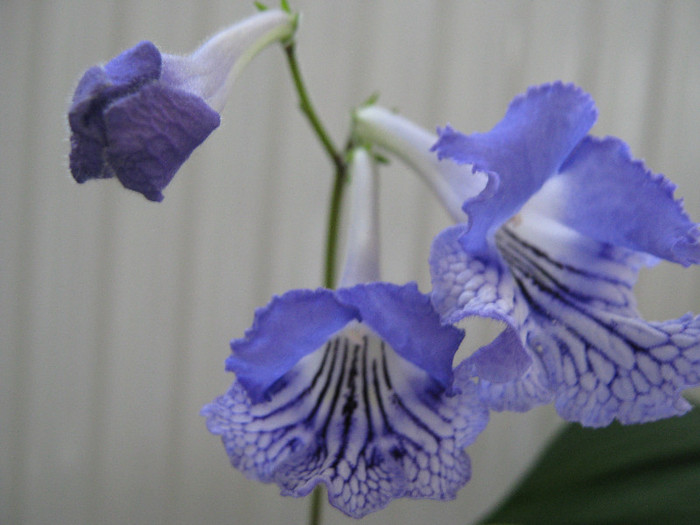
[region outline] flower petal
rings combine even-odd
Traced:
[[[68,117],[71,130],[71,142],[70,165],[71,172],[76,181],[80,183],[93,178],[108,178],[114,175],[111,171],[104,169],[102,151],[107,142],[103,111],[113,101],[137,89],[147,82],[156,80],[160,74],[161,56],[156,47],[150,42],[145,41],[115,57],[103,67],[93,67],[87,70],[76,87]]]
[[[246,333],[244,338],[231,341],[232,354],[226,361],[226,369],[236,373],[237,380],[246,388],[252,402],[257,403],[263,401],[267,389],[294,366],[303,357],[322,347],[331,336],[357,317],[357,311],[338,302],[331,290],[319,289],[314,291],[306,290],[294,290],[273,298],[267,306],[256,310],[253,325]]]
[[[466,317],[475,316],[487,317],[506,323],[506,329],[492,344],[479,350],[465,360],[463,366],[473,375],[489,381],[500,382],[513,380],[521,376],[530,366],[531,360],[519,340],[518,330],[527,310],[516,302],[514,282],[507,270],[499,260],[497,255],[473,257],[466,253],[460,241],[467,230],[463,224],[445,229],[433,242],[430,258],[431,272],[433,290],[431,296],[433,304],[445,323],[454,324]]]
[[[198,97],[180,90],[175,90],[156,83],[142,87],[139,91],[112,104],[104,113],[107,143],[104,153],[108,168],[113,171],[125,187],[142,193],[148,200],[161,201],[163,197],[161,191],[171,180],[177,170],[193,151],[220,123],[220,116]]]
[[[533,360],[523,350],[521,342],[516,331],[511,329],[506,329],[489,344],[477,350],[461,364],[469,370],[470,376],[477,377],[496,383],[503,383],[519,379],[524,371],[528,370]]]
[[[415,282],[400,286],[389,283],[378,282],[339,289],[336,293],[340,301],[357,309],[360,313],[360,319],[376,332],[402,357],[425,371],[445,388],[449,387],[452,381],[452,360],[464,335],[462,331],[454,327],[441,324],[439,315],[434,309],[428,296],[420,293]]]
[[[113,85],[122,86],[133,88],[159,78],[161,72],[162,60],[161,54],[157,48],[152,42],[147,41],[143,41],[132,48],[123,52],[108,62],[104,67],[105,72]]]
[[[470,315],[479,315],[506,322],[515,317],[514,284],[506,268],[499,263],[497,253],[489,257],[481,256],[472,256],[465,251],[460,241],[469,229],[463,225],[456,225],[444,229],[434,240],[431,247],[430,259],[432,286],[431,296],[433,304],[445,323],[453,324]]]
[[[522,375],[513,380],[505,382],[497,382],[482,378],[479,382],[480,393],[481,397],[490,409],[496,411],[505,411],[526,412],[537,406],[550,403],[555,398],[551,387],[546,370],[538,355],[528,351],[530,355],[530,366]],[[465,360],[459,367],[469,368],[469,363]]]
[[[571,229],[536,214],[522,214],[519,220],[501,227],[496,238],[499,251],[510,269],[517,288],[516,299],[526,304],[529,312],[520,328],[521,339],[544,368],[556,399],[555,406],[563,418],[591,426],[604,426],[616,419],[625,424],[645,422],[684,413],[690,407],[680,396],[681,390],[700,383],[700,319],[687,316],[664,323],[647,323],[637,314],[632,290],[638,268],[648,261],[648,256],[586,238]]]
[[[596,139],[588,136],[574,150],[561,169],[561,174],[551,179],[527,206],[537,207],[561,222],[596,240],[639,251],[685,265],[700,262],[700,232],[683,211],[682,202],[673,200],[674,185],[662,176],[651,173],[642,162],[633,160],[625,143],[615,138]]]
[[[86,124],[84,128],[86,132],[84,133],[73,132],[70,139],[71,143],[71,150],[69,158],[70,170],[75,181],[79,183],[83,183],[90,179],[97,178],[110,178],[114,176],[112,172],[104,169],[104,161],[102,155],[105,144],[104,133],[104,122],[100,116],[100,123],[96,125]]]
[[[554,83],[529,89],[527,93],[514,99],[502,120],[489,133],[477,133],[467,136],[447,127],[439,132],[440,138],[433,148],[440,159],[449,158],[458,163],[472,165],[474,171],[487,173],[491,180],[482,194],[464,203],[463,209],[469,216],[470,231],[460,240],[471,254],[488,252],[487,239],[529,199],[557,170],[576,145],[586,134],[596,119],[596,111],[592,99],[576,86]]]
[[[143,41],[113,58],[103,67],[96,66],[87,70],[77,85],[72,101],[71,112],[80,105],[86,102],[90,103],[99,98],[102,103],[121,96],[150,81],[157,80],[160,76],[162,61],[161,55],[156,46],[148,41]]]
[[[331,504],[352,517],[358,518],[384,507],[395,497],[451,499],[470,476],[469,458],[463,451],[485,427],[489,415],[478,397],[475,386],[465,374],[456,374],[454,396],[445,395],[441,386],[424,371],[397,355],[392,348],[363,324],[353,323],[316,352],[301,359],[274,387],[275,393],[268,401],[253,404],[238,381],[230,391],[202,409],[211,433],[220,435],[233,464],[251,478],[280,484],[283,495],[305,496],[319,483],[326,484]]]
[[[612,354],[609,350],[586,345],[586,352],[589,370],[585,372],[574,369],[577,379],[572,385],[568,375],[572,372],[566,358],[567,349],[561,348],[559,352],[563,367],[556,404],[557,411],[566,419],[580,422],[586,426],[607,426],[614,418],[625,424],[642,423],[684,414],[692,407],[680,394],[683,390],[700,384],[700,318],[689,315],[662,323],[646,323],[637,319],[609,317],[601,328],[611,333],[612,345],[625,345],[633,351],[633,362],[621,364],[614,359],[621,352],[616,348]],[[558,359],[553,353],[552,359]]]

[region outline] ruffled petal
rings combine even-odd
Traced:
[[[315,352],[303,358],[273,386],[274,394],[268,401],[253,404],[240,383],[236,382],[227,393],[202,409],[210,431],[221,436],[232,463],[250,478],[279,484],[283,495],[305,496],[320,482],[327,486],[330,503],[352,517],[358,518],[385,507],[391,499],[401,497],[451,499],[470,476],[469,458],[463,451],[486,426],[488,413],[476,392],[475,386],[465,374],[456,373],[454,388],[450,397],[429,374],[401,357],[364,324],[353,323]]]
[[[434,309],[428,296],[421,293],[414,282],[401,286],[380,282],[339,289],[336,293],[339,300],[359,310],[361,320],[369,326],[378,334],[403,358],[424,370],[444,388],[448,388],[452,382],[452,363],[454,355],[464,336],[464,332],[452,326],[441,324],[439,315]]]
[[[516,297],[527,305],[528,314],[520,326],[520,338],[545,371],[549,385],[555,396],[555,406],[562,417],[589,426],[605,426],[615,419],[625,424],[646,422],[684,413],[690,407],[679,394],[682,390],[700,383],[700,319],[689,316],[663,323],[646,323],[637,313],[632,289],[639,268],[650,260],[647,256],[586,238],[571,229],[536,214],[523,214],[518,219],[502,227],[496,237],[498,249],[509,268],[517,289]],[[503,400],[503,396],[518,392],[505,392],[500,384],[491,398]],[[518,402],[510,398],[504,406]]]
[[[700,231],[684,212],[681,201],[673,200],[675,185],[662,176],[651,173],[642,162],[633,160],[625,143],[615,138],[596,139],[588,136],[576,148],[561,168],[561,174],[549,180],[526,207],[534,207],[585,235],[598,241],[648,253],[684,265],[700,262]]]
[[[164,198],[161,191],[171,180],[175,173],[196,147],[201,144],[220,123],[220,116],[197,96],[154,83],[143,87],[139,91],[112,104],[104,113],[107,144],[104,153],[107,165],[125,187],[140,192],[149,200],[160,201]]]
[[[595,122],[596,112],[593,100],[576,86],[553,83],[529,89],[525,94],[515,98],[501,121],[488,133],[477,133],[467,136],[448,127],[439,132],[440,138],[433,148],[441,159],[449,158],[458,163],[472,165],[474,171],[485,172],[491,179],[480,195],[465,202],[463,209],[469,216],[470,231],[460,240],[471,254],[488,252],[487,239],[527,201],[558,170],[562,163]]]
[[[530,366],[531,360],[519,339],[519,330],[527,314],[527,308],[516,300],[514,280],[495,252],[487,256],[470,256],[464,249],[460,241],[467,229],[463,224],[445,229],[433,242],[430,257],[431,275],[433,289],[431,295],[433,304],[445,323],[454,324],[466,317],[475,316],[488,317],[505,323],[506,327],[503,333],[490,345],[477,351],[461,365],[472,374],[488,381],[501,382],[513,380],[521,376]]]
[[[294,290],[273,298],[267,306],[256,310],[253,325],[246,333],[244,338],[231,341],[232,354],[226,361],[226,369],[235,373],[238,381],[245,387],[252,402],[257,403],[263,401],[267,390],[302,358],[323,346],[330,337],[358,317],[357,311],[338,302],[332,291],[324,289],[312,290]]]

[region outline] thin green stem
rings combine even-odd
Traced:
[[[337,170],[345,171],[345,163],[342,154],[335,145],[329,134],[318,117],[316,112],[313,106],[302,78],[295,51],[295,43],[292,41],[285,45],[284,48],[291,74],[299,99],[299,104],[300,108],[309,121],[315,133],[321,142],[327,154],[335,166]]]
[[[313,491],[311,495],[310,505],[309,510],[309,525],[321,525],[322,503],[323,493],[323,489],[321,485],[317,485]]]
[[[336,284],[336,263],[338,247],[338,238],[340,218],[343,196],[347,174],[345,169],[341,170],[337,169],[335,175],[331,195],[329,207],[324,272],[324,287],[329,288],[334,288]]]
[[[324,270],[323,285],[328,288],[334,288],[336,283],[336,266],[338,247],[338,235],[344,189],[347,178],[347,168],[344,151],[339,150],[323,125],[311,101],[301,74],[295,51],[295,45],[293,40],[284,46],[285,52],[295,88],[299,98],[299,105],[302,112],[304,114],[322,145],[325,152],[335,167],[335,172],[329,205],[326,244],[324,262]]]

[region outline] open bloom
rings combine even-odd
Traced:
[[[470,462],[463,449],[472,442],[485,426],[489,415],[465,369],[453,376],[452,359],[463,337],[463,331],[441,323],[428,298],[413,284],[400,286],[382,282],[356,283],[357,279],[377,274],[374,221],[362,213],[349,232],[350,254],[339,290],[291,290],[257,311],[253,325],[244,338],[231,342],[232,354],[226,362],[227,369],[236,373],[236,380],[228,392],[203,408],[210,432],[220,435],[233,465],[254,480],[278,483],[283,495],[306,496],[318,482],[326,484],[331,504],[356,518],[385,507],[391,499],[400,497],[450,499],[470,477]],[[354,170],[353,185],[367,190],[367,153],[360,150],[354,163],[365,167]],[[365,201],[358,208],[368,208]]]
[[[279,10],[271,10],[257,14],[217,34],[192,54],[184,57],[163,54],[150,42],[144,41],[117,56],[104,65],[89,68],[79,82],[74,94],[68,117],[71,130],[70,170],[76,181],[82,183],[89,179],[117,177],[126,188],[140,192],[151,201],[162,201],[162,192],[182,164],[220,123],[220,114],[236,74],[259,51],[271,42],[288,37],[293,33],[295,22],[292,16]]]
[[[697,226],[688,219],[680,202],[673,199],[674,186],[662,176],[650,173],[642,163],[631,158],[627,146],[618,139],[586,136],[597,116],[592,98],[575,86],[558,83],[532,88],[512,102],[502,121],[489,132],[464,135],[446,126],[433,147],[439,157],[455,161],[444,173],[463,168],[462,186],[450,185],[462,202],[465,220],[443,231],[434,241],[431,252],[432,300],[445,322],[454,323],[467,316],[483,316],[503,321],[507,327],[498,338],[460,365],[481,376],[482,394],[493,409],[525,410],[553,399],[560,416],[590,426],[603,426],[616,419],[623,423],[639,423],[685,413],[691,406],[680,396],[681,390],[700,384],[700,319],[689,314],[667,322],[645,322],[637,312],[632,289],[640,267],[653,264],[660,258],[686,265],[700,262]],[[365,115],[366,124],[378,138],[390,131],[390,116],[387,112]],[[525,352],[533,362],[522,376],[512,380],[512,358]],[[391,120],[404,141],[416,126]],[[428,176],[445,180],[442,167]],[[407,156],[427,156],[425,151]]]

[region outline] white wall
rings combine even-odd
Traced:
[[[302,523],[308,502],[278,497],[276,487],[252,483],[230,467],[219,439],[207,433],[199,408],[226,389],[233,378],[222,369],[229,342],[249,326],[254,308],[265,304],[272,293],[320,285],[324,227],[331,169],[299,113],[280,49],[268,49],[248,68],[224,112],[222,126],[198,149],[166,190],[165,202],[156,205],[110,181],[75,185],[67,170],[68,134],[65,113],[75,83],[85,69],[146,38],[167,52],[186,53],[215,30],[253,12],[252,2],[225,0],[36,1],[2,0],[0,10],[0,522],[9,524],[140,523]],[[378,90],[380,101],[430,128],[449,122],[461,130],[487,130],[500,119],[510,99],[531,84],[560,79],[577,82],[594,96],[601,114],[593,133],[620,135],[649,166],[675,180],[691,214],[700,220],[700,3],[691,2],[326,1],[291,1],[304,14],[298,38],[301,64],[317,107],[339,143],[347,130],[350,109]],[[557,423],[549,407],[524,415],[499,415],[471,450],[474,476],[455,502],[399,501],[365,523],[466,523],[501,496]],[[383,265],[385,278],[399,283],[415,279],[428,290],[427,253],[431,238],[450,221],[415,177],[396,163],[382,174]],[[649,319],[667,319],[700,308],[700,272],[664,264],[643,274],[638,291],[641,309]],[[333,509],[326,509],[326,524],[352,523]]]

